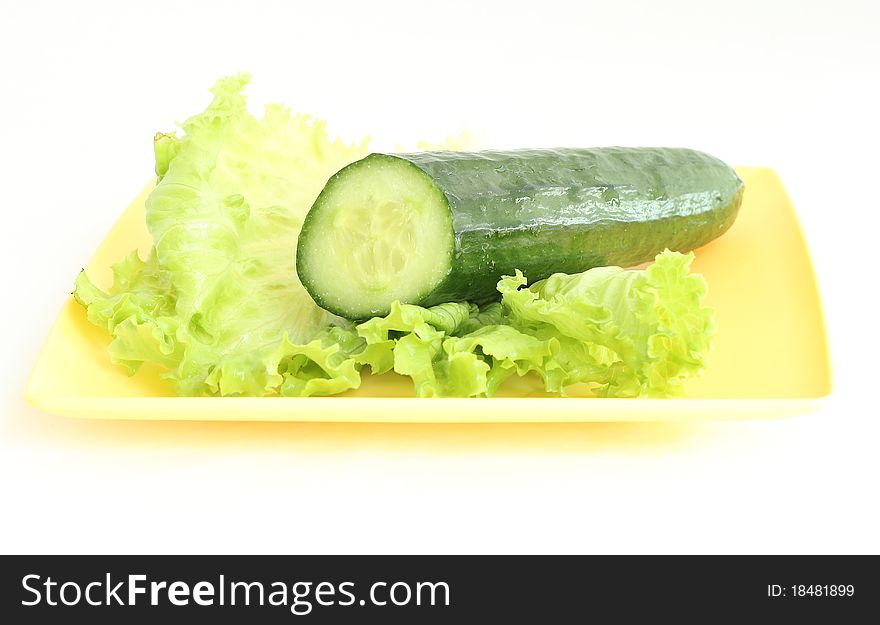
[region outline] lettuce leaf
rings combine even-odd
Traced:
[[[75,281],[74,298],[86,308],[88,321],[106,329],[112,337],[109,349],[112,360],[126,368],[130,375],[134,374],[145,361],[156,362],[170,369],[177,365],[182,355],[182,348],[175,338],[179,323],[174,315],[175,298],[171,295],[168,274],[160,269],[155,253],[151,253],[147,261],[141,260],[136,251],[112,267],[114,279],[113,287],[106,293],[95,287],[83,270]]]
[[[657,256],[654,263],[644,270],[625,270],[618,267],[603,267],[572,275],[557,274],[525,288],[526,278],[521,274],[503,278],[498,285],[509,323],[520,330],[542,340],[556,340],[558,347],[554,356],[538,369],[548,391],[562,393],[566,386],[581,382],[593,384],[596,395],[608,397],[664,397],[681,395],[685,379],[698,375],[705,366],[714,330],[714,312],[700,305],[707,288],[702,276],[689,274],[689,269],[694,257],[666,250]]]
[[[320,382],[298,386],[292,382],[306,375],[292,359],[293,344],[307,342],[309,359],[327,368],[326,375],[338,375],[352,385],[350,371],[340,372],[326,348],[316,346],[311,339],[336,319],[315,305],[298,281],[295,265],[295,247],[302,220],[330,174],[367,153],[367,140],[351,145],[329,139],[324,122],[269,104],[260,120],[247,111],[243,89],[250,77],[242,74],[218,80],[213,89],[214,99],[205,111],[183,122],[181,137],[175,133],[157,134],[154,140],[158,184],[146,201],[146,221],[156,246],[146,262],[134,254],[114,268],[114,285],[108,293],[97,289],[83,272],[76,282],[75,297],[88,308],[89,319],[107,328],[113,337],[110,349],[112,359],[132,372],[145,360],[165,365],[178,393],[185,395],[215,394],[228,395],[329,392],[336,388]]]
[[[627,270],[617,267],[603,267],[572,275],[558,274],[529,286],[521,272],[502,278],[498,285],[503,300],[480,309],[466,304],[446,304],[428,309],[396,303],[387,317],[370,319],[354,329],[366,342],[362,352],[352,355],[356,362],[371,365],[375,374],[390,370],[411,377],[417,397],[457,396],[492,396],[509,376],[533,373],[542,378],[546,391],[563,395],[567,386],[586,382],[601,397],[666,397],[682,395],[685,380],[697,376],[705,366],[714,330],[713,311],[700,305],[707,287],[702,277],[688,272],[694,256],[666,251],[657,256],[654,263],[644,270]]]
[[[522,376],[532,371],[541,372],[556,351],[557,345],[554,339],[543,340],[520,331],[509,325],[487,325],[461,337],[453,337],[446,340],[443,347],[450,361],[466,354],[482,360],[486,365],[486,375],[476,395],[493,396],[502,382],[514,374]],[[460,383],[451,388],[464,388]],[[472,367],[478,368],[475,361]]]
[[[471,314],[477,308],[465,303],[447,303],[428,308],[394,302],[388,316],[372,318],[358,325],[355,332],[367,343],[362,352],[354,356],[358,363],[369,365],[374,374],[381,374],[393,369],[396,373],[412,377],[416,395],[422,397],[449,395],[469,395],[479,393],[479,382],[470,381],[468,388],[448,387],[444,383],[449,376],[448,372],[444,372],[438,377],[434,367],[438,365],[444,337],[453,333],[469,319]]]

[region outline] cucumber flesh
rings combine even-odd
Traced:
[[[359,161],[338,172],[327,184],[309,214],[303,228],[309,238],[298,246],[297,266],[300,276],[308,282],[310,293],[322,307],[342,316],[355,319],[386,313],[391,301],[419,301],[441,282],[450,269],[454,240],[451,214],[444,194],[421,169],[402,159],[379,155],[383,157]]]

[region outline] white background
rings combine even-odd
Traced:
[[[802,1],[527,3],[317,3],[297,8],[293,2],[3,3],[0,10],[0,211],[2,218],[2,423],[0,431],[0,552],[878,552],[878,385],[878,144],[878,2]],[[22,390],[42,339],[80,269],[118,214],[152,174],[151,135],[204,108],[215,78],[240,69],[252,71],[251,102],[279,101],[330,120],[331,130],[351,139],[368,133],[384,146],[468,129],[483,131],[490,146],[684,145],[712,152],[730,163],[778,168],[800,213],[818,273],[831,340],[835,390],[824,410],[808,416],[776,421],[638,425],[456,426],[193,424],[74,421],[41,414],[23,405]]]

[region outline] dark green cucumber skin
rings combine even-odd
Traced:
[[[571,148],[472,152],[429,152],[372,156],[403,158],[429,175],[446,196],[453,219],[455,248],[451,268],[444,280],[417,304],[428,306],[449,301],[467,300],[479,303],[498,298],[496,285],[501,276],[521,270],[531,283],[557,273],[578,273],[601,265],[634,266],[652,259],[665,249],[685,252],[700,247],[724,233],[735,221],[743,196],[743,184],[731,167],[713,156],[689,149],[607,147],[584,149]]]

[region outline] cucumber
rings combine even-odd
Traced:
[[[649,260],[665,248],[686,252],[711,241],[732,226],[742,199],[743,183],[729,166],[712,156],[686,148],[603,148],[389,154],[375,153],[347,166],[330,178],[306,217],[297,244],[297,270],[301,281],[320,307],[353,320],[387,313],[393,300],[429,306],[442,302],[468,300],[479,304],[497,298],[496,281],[519,268],[532,282],[558,272],[573,273],[604,265],[633,266]]]

